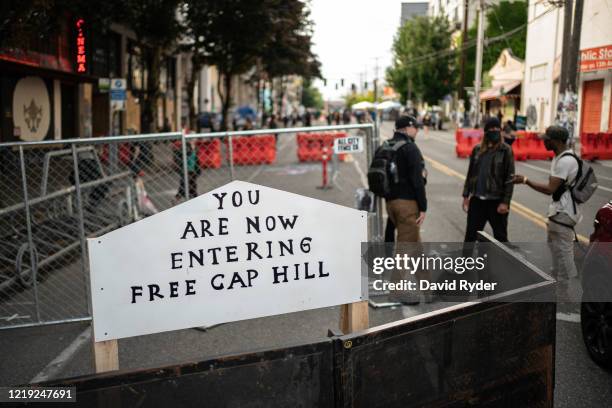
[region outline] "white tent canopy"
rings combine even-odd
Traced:
[[[378,104],[377,107],[378,110],[382,110],[393,109],[393,108],[398,109],[402,106],[399,102],[393,101],[385,101]]]
[[[351,109],[356,110],[363,110],[368,109],[372,109],[376,106],[372,103],[367,101],[362,101],[351,106]]]

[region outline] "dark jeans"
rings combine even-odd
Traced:
[[[194,171],[188,172],[189,196],[190,199],[194,198],[198,196],[197,191],[197,183],[198,173]],[[181,172],[179,176],[180,177],[179,182],[179,187],[176,195],[176,199],[185,197],[185,190],[183,173]]]
[[[502,242],[508,242],[507,234],[508,214],[501,214],[497,213],[497,208],[501,201],[499,200],[482,200],[473,196],[470,200],[467,218],[467,224],[464,242],[475,242],[477,239],[477,232],[483,230],[488,221],[491,226],[495,240]]]

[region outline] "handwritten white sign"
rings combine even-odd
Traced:
[[[95,341],[100,341],[254,318],[355,302],[367,297],[367,282],[362,281],[360,244],[367,240],[367,220],[365,212],[271,188],[240,181],[235,181],[167,210],[96,238],[88,239]]]

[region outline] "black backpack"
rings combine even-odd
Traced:
[[[376,151],[368,172],[368,178],[369,190],[377,196],[386,197],[391,193],[391,186],[400,182],[397,164],[396,160],[398,151],[409,142],[401,140],[399,141],[388,140],[383,143]]]

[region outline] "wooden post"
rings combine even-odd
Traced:
[[[99,373],[108,371],[119,370],[118,340],[112,340],[97,342],[94,341],[93,345],[94,353],[94,368],[96,373]]]
[[[341,305],[340,328],[345,335],[356,331],[367,329],[369,326],[369,303],[367,300],[348,304]]]

